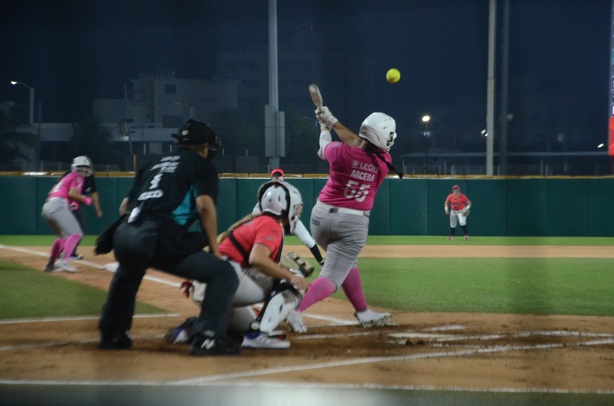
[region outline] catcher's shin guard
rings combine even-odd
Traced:
[[[250,327],[254,330],[258,330],[271,335],[280,322],[284,321],[292,310],[296,308],[303,296],[300,293],[291,283],[283,281],[279,283],[271,292],[259,314]]]

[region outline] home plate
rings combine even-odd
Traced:
[[[118,262],[114,262],[112,263],[108,263],[104,265],[103,265],[102,269],[114,272],[116,271],[119,265],[119,263]]]

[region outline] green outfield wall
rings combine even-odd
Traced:
[[[614,236],[614,222],[611,217],[614,204],[614,178],[473,178],[467,179],[437,178],[420,178],[398,179],[388,178],[382,185],[377,196],[370,224],[370,235],[448,235],[449,221],[444,212],[444,201],[454,184],[458,184],[473,203],[469,222],[470,234],[488,236]],[[0,234],[51,234],[51,230],[39,214],[48,192],[57,180],[57,176],[19,176],[0,176],[0,187],[5,197],[0,203]],[[218,220],[220,231],[254,209],[257,189],[267,178],[240,177],[221,179],[218,207]],[[98,219],[93,208],[86,208],[86,234],[97,234],[116,218],[119,205],[131,182],[131,177],[115,176],[97,176],[96,180],[104,216]],[[308,226],[310,213],[318,193],[326,182],[326,178],[310,177],[300,177],[287,179],[300,190],[304,198],[303,222]]]

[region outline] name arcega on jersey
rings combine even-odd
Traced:
[[[375,178],[375,174],[378,170],[378,167],[374,165],[354,160],[352,163],[352,166],[358,169],[353,169],[350,175],[352,178],[360,180],[372,182]]]

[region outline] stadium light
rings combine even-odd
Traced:
[[[10,81],[11,85],[15,86],[17,85],[21,85],[25,87],[29,90],[29,122],[30,126],[33,126],[34,122],[34,99],[35,89],[32,87],[23,82],[15,81]]]
[[[421,120],[424,124],[424,132],[423,134],[425,142],[424,168],[424,173],[426,174],[428,170],[428,158],[429,142],[430,134],[428,130],[428,126],[431,119],[430,115],[426,115],[422,116]]]

